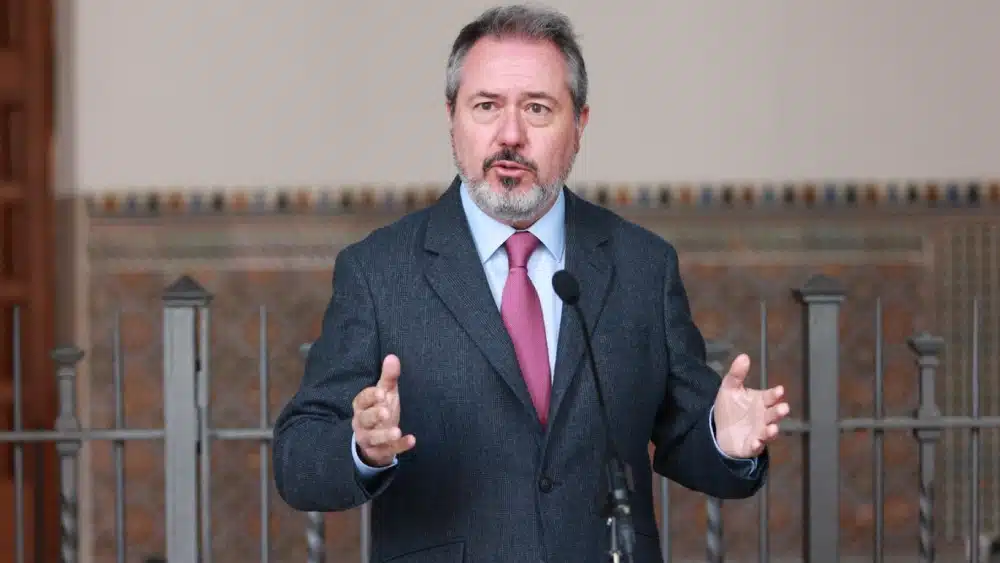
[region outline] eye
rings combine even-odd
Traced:
[[[529,112],[536,114],[541,115],[548,112],[549,108],[539,103],[530,103],[528,107]]]
[[[484,101],[486,102],[481,102],[475,106],[478,109],[489,111],[494,109],[494,102],[490,101]]]

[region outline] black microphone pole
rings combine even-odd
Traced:
[[[580,291],[578,283],[574,276],[565,270],[561,270],[554,275],[552,281],[554,290],[561,300],[575,311],[583,331],[586,353],[594,383],[598,402],[606,436],[606,448],[604,470],[598,501],[601,507],[600,514],[607,520],[610,531],[610,546],[609,553],[614,563],[630,562],[633,558],[635,540],[630,499],[635,490],[631,469],[619,455],[612,436],[612,429],[604,396],[597,373],[597,367],[590,334],[582,310],[579,306]]]

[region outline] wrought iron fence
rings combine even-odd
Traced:
[[[271,559],[269,516],[272,505],[268,462],[272,430],[267,391],[270,383],[268,309],[260,307],[258,380],[261,391],[257,427],[221,428],[210,424],[210,294],[186,275],[167,288],[163,296],[162,358],[164,424],[162,428],[126,428],[124,419],[121,329],[115,326],[112,350],[114,424],[109,428],[82,428],[77,410],[77,366],[85,354],[76,347],[61,347],[52,352],[58,384],[58,415],[52,430],[24,430],[21,423],[22,375],[18,353],[20,333],[18,313],[14,312],[13,430],[0,432],[0,444],[13,446],[16,531],[14,561],[24,563],[24,445],[44,442],[56,444],[60,462],[61,561],[79,561],[78,510],[79,454],[82,443],[101,441],[112,444],[114,475],[114,537],[116,561],[126,562],[129,544],[126,534],[124,452],[126,442],[159,441],[164,446],[166,560],[175,563],[211,562],[213,537],[211,492],[213,444],[230,440],[256,443],[259,449],[259,552],[262,563]],[[841,417],[838,386],[841,375],[840,311],[845,295],[835,279],[817,275],[795,294],[801,306],[806,415],[782,424],[784,433],[800,436],[804,442],[801,560],[818,563],[840,561],[840,438],[844,432],[865,432],[871,434],[874,520],[871,561],[885,561],[885,434],[896,431],[911,431],[919,449],[919,517],[914,527],[920,562],[936,561],[934,495],[936,448],[942,430],[964,430],[970,434],[968,537],[967,560],[986,563],[980,524],[984,520],[980,497],[982,430],[1000,428],[1000,416],[983,416],[980,407],[980,305],[973,302],[970,415],[946,417],[939,412],[935,387],[944,340],[927,332],[914,335],[906,341],[913,355],[919,396],[916,410],[909,416],[886,416],[885,407],[882,308],[878,300],[874,312],[876,340],[872,391],[874,408],[870,417]],[[717,563],[727,558],[722,501],[706,497],[706,561]],[[302,537],[310,563],[327,560],[324,515],[310,512],[302,520]],[[756,559],[762,562],[773,560],[770,544],[771,485],[767,483],[755,500],[759,519]],[[670,527],[670,489],[662,478],[658,487],[662,556],[667,563],[675,560],[672,548],[677,532]],[[768,306],[761,302],[759,385],[769,386]],[[720,373],[725,369],[732,346],[712,340],[707,347],[710,365]],[[368,563],[371,547],[368,505],[361,509],[360,559]],[[298,350],[305,357],[309,343]]]

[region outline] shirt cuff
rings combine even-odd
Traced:
[[[356,469],[363,479],[367,479],[375,476],[382,472],[392,468],[398,464],[398,459],[395,457],[390,465],[383,467],[371,467],[362,461],[358,452],[355,435],[352,432],[351,446],[351,450]]]
[[[757,466],[757,458],[735,458],[728,455],[722,451],[717,441],[714,420],[714,405],[710,408],[709,415],[709,424],[713,442],[718,453],[728,462],[737,466],[742,471],[747,471],[747,475],[752,475]]]

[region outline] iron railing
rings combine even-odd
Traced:
[[[74,346],[53,350],[58,386],[58,416],[52,430],[24,430],[22,426],[22,376],[19,353],[20,331],[18,311],[14,312],[13,430],[0,432],[0,444],[13,444],[15,493],[13,516],[17,526],[15,563],[25,563],[24,526],[24,445],[32,443],[55,443],[59,454],[61,513],[61,561],[79,561],[78,512],[79,451],[83,442],[104,441],[112,444],[114,479],[114,529],[116,561],[123,563],[127,556],[125,504],[124,444],[133,441],[161,441],[164,447],[166,559],[172,563],[212,563],[212,452],[215,441],[257,442],[260,459],[259,476],[260,562],[268,562],[271,556],[269,517],[272,505],[268,460],[272,432],[267,392],[270,383],[268,309],[260,307],[258,380],[260,397],[257,427],[219,428],[210,425],[210,294],[186,275],[167,288],[163,296],[163,346],[164,424],[162,428],[125,428],[120,323],[113,330],[112,363],[115,420],[111,428],[82,428],[77,410],[77,366],[85,354]],[[969,500],[969,546],[979,545],[982,511],[979,498],[981,431],[1000,428],[1000,416],[983,416],[980,408],[979,303],[973,302],[971,377],[972,399],[969,416],[943,416],[938,409],[935,387],[944,340],[927,332],[913,335],[907,342],[914,357],[919,394],[917,407],[911,416],[886,416],[882,305],[878,299],[874,313],[876,340],[872,388],[874,408],[871,417],[840,417],[838,384],[841,374],[840,311],[845,295],[836,280],[818,275],[795,293],[801,305],[806,416],[782,423],[782,431],[804,439],[802,560],[818,563],[840,561],[840,439],[842,432],[868,432],[872,437],[874,522],[871,561],[884,562],[885,433],[895,431],[912,431],[919,449],[919,517],[916,525],[920,562],[935,562],[934,482],[937,443],[942,431],[959,429],[970,432]],[[722,501],[706,497],[706,562],[721,563],[726,556]],[[327,560],[324,515],[308,512],[302,522],[308,562],[317,563]],[[769,518],[772,486],[767,483],[756,499],[758,516],[757,561],[771,561]],[[669,524],[670,490],[665,479],[659,478],[661,552],[666,563],[673,562],[674,532]],[[759,386],[769,386],[768,306],[760,303]],[[722,374],[732,346],[713,340],[708,345],[709,365]],[[370,515],[367,504],[361,511],[361,561],[368,563],[370,548]],[[966,550],[969,561],[986,563],[977,547]],[[309,343],[298,350],[305,357]]]

